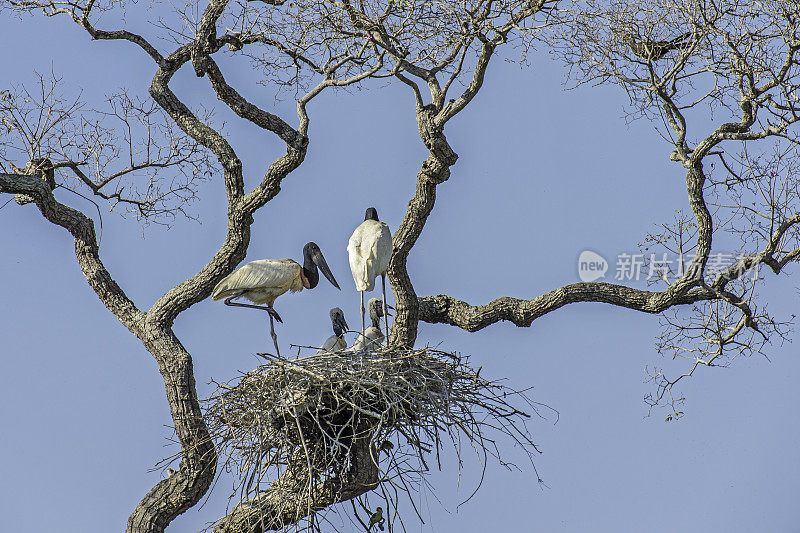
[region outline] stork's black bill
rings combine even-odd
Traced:
[[[370,207],[366,209],[365,218],[365,220],[370,220],[379,221],[379,220],[376,208],[372,207]]]
[[[321,252],[318,251],[316,255],[312,256],[312,258],[317,265],[325,276],[331,283],[334,286],[338,289],[341,290],[340,286],[335,279],[324,258]]]
[[[345,331],[349,330],[349,327],[346,322],[343,311],[339,308],[334,308],[330,310],[330,315],[333,327],[334,332],[337,336],[341,336]]]

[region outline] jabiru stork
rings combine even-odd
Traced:
[[[355,230],[349,240],[347,248],[351,270],[357,290],[361,293],[361,302],[362,336],[365,331],[365,320],[364,291],[373,291],[375,283],[375,279],[379,274],[382,279],[384,317],[386,313],[386,301],[385,280],[386,274],[393,250],[391,233],[387,224],[379,220],[377,210],[373,207],[369,207],[366,211],[364,220]],[[386,336],[388,339],[388,321],[386,321]]]
[[[240,267],[217,283],[212,292],[213,300],[225,299],[225,305],[246,307],[266,310],[270,319],[270,332],[278,355],[280,355],[273,319],[283,322],[273,307],[276,298],[288,291],[295,292],[315,288],[319,281],[319,269],[336,288],[341,290],[329,268],[317,244],[309,241],[303,248],[303,266],[291,259],[263,259],[250,262]],[[232,300],[242,297],[256,304],[267,304],[264,306],[233,302]]]

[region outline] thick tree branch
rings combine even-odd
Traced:
[[[212,483],[216,472],[217,454],[206,425],[198,401],[191,357],[170,328],[150,323],[145,328],[143,343],[156,359],[165,384],[166,393],[176,434],[182,446],[180,466],[165,479],[158,482],[144,497],[129,517],[126,533],[162,533],[172,520],[196,504],[208,490]]]
[[[446,295],[419,297],[419,319],[426,322],[448,324],[473,332],[500,321],[509,321],[520,327],[529,327],[536,319],[571,303],[584,302],[600,302],[648,313],[659,313],[672,306],[686,304],[714,298],[713,292],[695,288],[685,294],[676,294],[671,291],[659,292],[646,291],[609,283],[577,283],[555,289],[531,300],[524,300],[508,297],[499,298],[487,304],[474,306]]]
[[[417,337],[418,301],[406,265],[409,253],[417,241],[434,206],[436,197],[436,187],[450,177],[450,167],[455,164],[458,156],[450,147],[443,132],[435,124],[435,109],[433,105],[423,107],[417,107],[417,118],[420,135],[430,153],[418,172],[415,195],[410,201],[405,215],[398,229],[393,236],[393,253],[388,270],[388,276],[395,295],[397,309],[389,340],[390,344],[412,347]]]
[[[222,15],[230,0],[209,0],[209,3],[204,12],[197,30],[196,38],[192,50],[192,61],[195,72],[198,77],[202,77],[206,73],[210,59],[210,54],[221,46],[217,41],[217,33],[216,26],[219,19]]]
[[[509,32],[523,21],[531,18],[548,3],[544,0],[531,0],[518,5],[494,4],[490,2],[477,6],[473,10],[465,9],[463,15],[470,20],[470,25],[460,21],[457,26],[449,29],[453,38],[470,40],[477,39],[481,44],[470,82],[459,97],[444,104],[445,94],[435,74],[444,68],[441,63],[431,69],[425,69],[411,62],[393,46],[386,30],[376,22],[365,22],[366,16],[347,0],[342,0],[355,26],[369,31],[372,38],[378,45],[387,50],[404,71],[425,81],[430,91],[431,103],[425,106],[418,85],[399,71],[395,76],[412,89],[415,98],[417,123],[420,137],[430,154],[422,164],[417,174],[417,186],[402,222],[393,237],[393,253],[388,270],[388,276],[395,295],[397,309],[388,343],[406,347],[412,347],[416,339],[419,316],[419,303],[406,266],[410,251],[416,243],[435,204],[437,186],[450,178],[450,169],[459,158],[447,141],[443,131],[447,122],[466,107],[481,89],[486,71],[497,47],[507,42]],[[447,52],[443,59],[450,64],[457,61],[445,86],[446,91],[462,70],[464,57],[459,58],[457,53]],[[498,27],[494,26],[500,13],[508,19]],[[483,32],[493,30],[493,37],[489,38]]]
[[[237,206],[244,194],[244,182],[241,162],[227,141],[217,132],[198,119],[176,96],[169,88],[168,83],[179,67],[190,59],[190,46],[183,46],[166,59],[165,64],[168,68],[159,69],[150,85],[150,93],[156,101],[184,131],[198,142],[208,147],[215,153],[223,168],[225,185],[229,203],[228,212],[228,229],[225,242],[210,261],[199,273],[170,290],[155,303],[148,313],[148,319],[156,323],[171,324],[180,312],[207,297],[216,282],[229,272],[244,258],[249,240],[249,226],[252,221],[252,215],[244,212]]]
[[[441,128],[449,120],[465,107],[466,107],[478,92],[482,86],[487,67],[496,47],[494,42],[484,43],[474,71],[472,80],[461,96],[454,100],[450,100],[447,104],[442,106],[440,111],[436,118],[436,125]]]
[[[138,310],[110,275],[100,259],[92,221],[82,213],[56,201],[45,176],[0,174],[0,192],[23,195],[20,199],[26,202],[32,199],[47,220],[68,230],[75,238],[75,251],[78,262],[87,280],[107,308],[132,332],[141,340],[157,361],[164,380],[176,433],[183,447],[183,453],[180,470],[158,483],[139,504],[129,519],[128,528],[129,533],[160,532],[177,516],[194,505],[207,490],[213,479],[216,466],[216,454],[201,413],[195,387],[191,358],[169,327],[151,322],[146,314]]]
[[[240,93],[227,83],[221,71],[213,60],[209,58],[207,62],[206,71],[212,86],[218,98],[227,105],[235,113],[242,118],[258,126],[275,134],[288,145],[298,148],[302,148],[307,144],[308,140],[278,116],[260,108],[246,100]]]
[[[352,454],[353,463],[344,479],[333,478],[315,482],[306,470],[302,470],[298,475],[288,468],[268,489],[252,499],[241,502],[215,527],[214,533],[259,533],[281,529],[289,525],[295,524],[310,514],[335,504],[355,498],[377,487],[380,473],[374,457],[376,452],[369,449],[369,440],[365,439],[353,445]]]
[[[743,325],[756,329],[753,312],[743,298],[735,295],[725,288],[760,263],[767,264],[777,275],[787,263],[800,260],[800,248],[783,252],[783,256],[779,260],[774,257],[784,237],[790,228],[800,225],[800,213],[797,213],[778,224],[762,251],[745,256],[717,275],[709,286],[698,278],[688,285],[685,277],[677,281],[663,292],[646,291],[616,284],[602,283],[577,283],[557,288],[529,301],[510,297],[501,297],[487,304],[475,306],[446,295],[419,297],[419,320],[431,323],[444,323],[474,332],[501,321],[509,321],[520,327],[529,327],[536,319],[571,303],[584,302],[599,302],[653,314],[661,313],[672,307],[703,301],[722,300],[739,309],[743,317]]]
[[[185,133],[212,151],[223,166],[226,190],[230,203],[244,195],[244,182],[242,174],[241,163],[235,152],[226,139],[213,129],[196,117],[191,111],[169,88],[169,83],[179,68],[191,59],[191,45],[185,45],[168,56],[164,62],[164,66],[158,70],[151,83],[149,90],[150,94],[154,99]]]
[[[80,211],[62,204],[55,199],[44,175],[0,174],[0,192],[28,196],[25,200],[32,199],[45,218],[49,221],[68,230],[75,238],[75,253],[80,267],[90,285],[102,302],[114,315],[118,320],[137,336],[141,337],[144,315],[126,295],[119,285],[114,281],[99,257],[99,251],[93,221]]]

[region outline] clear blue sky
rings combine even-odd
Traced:
[[[647,419],[645,366],[669,366],[653,349],[658,318],[599,304],[575,304],[536,321],[531,329],[498,324],[476,334],[422,323],[420,340],[471,355],[487,377],[507,376],[512,387],[534,387],[531,397],[560,411],[560,420],[532,420],[531,430],[544,453],[536,460],[545,488],[530,469],[509,472],[491,463],[479,495],[456,511],[456,505],[471,493],[480,470],[478,461],[467,462],[459,489],[452,456],[431,479],[434,489],[418,494],[426,524],[404,511],[410,532],[557,531],[800,532],[796,499],[800,489],[800,421],[794,412],[800,403],[798,345],[772,346],[770,356],[736,360],[730,368],[701,372],[682,388],[688,400],[682,421],[666,424],[662,410]],[[635,250],[647,231],[687,205],[683,171],[667,159],[669,149],[645,120],[628,125],[623,118],[624,93],[612,86],[563,91],[564,69],[540,52],[528,68],[496,60],[476,101],[446,128],[449,141],[460,157],[450,180],[438,189],[438,204],[408,264],[419,295],[444,293],[478,304],[503,295],[528,298],[577,279],[576,260],[581,250],[592,249],[608,257]],[[46,531],[95,532],[121,530],[130,511],[161,475],[148,469],[176,449],[168,445],[170,419],[157,364],[136,339],[103,307],[78,270],[69,233],[44,221],[34,206],[10,204],[0,211],[0,278],[7,280],[0,306],[0,415],[2,419],[0,507],[5,529],[21,533]],[[311,105],[311,144],[306,162],[283,183],[283,192],[257,214],[248,259],[300,257],[303,243],[313,239],[320,245],[343,290],[339,292],[323,281],[318,289],[280,298],[276,305],[286,323],[277,330],[282,345],[319,343],[329,334],[328,308],[341,306],[352,326],[358,321],[358,296],[352,285],[345,248],[348,237],[371,204],[394,230],[413,192],[416,170],[426,154],[416,132],[411,95],[403,85],[381,82],[369,90],[325,94]],[[154,70],[150,60],[126,43],[93,42],[69,20],[0,19],[4,55],[1,85],[33,82],[33,71],[57,73],[71,90],[82,88],[88,103],[124,86],[143,95]],[[101,254],[108,268],[141,309],[147,309],[161,293],[197,271],[224,239],[225,198],[221,182],[216,178],[204,184],[194,208],[201,222],[179,221],[170,230],[138,227],[135,221],[106,213]],[[210,393],[209,379],[226,380],[260,362],[252,353],[271,348],[265,316],[207,300],[182,313],[174,328],[193,356],[200,396]],[[281,147],[273,138],[241,122],[220,106],[217,110],[253,184]],[[782,318],[798,309],[796,266],[782,280],[768,274],[764,293],[774,314]],[[218,490],[204,508],[187,511],[167,531],[195,532],[224,511],[226,491]],[[190,102],[216,105],[207,82],[185,67],[173,87]],[[242,71],[229,75],[253,101],[272,106],[274,95]],[[91,214],[91,205],[62,191],[60,199]],[[292,101],[279,104],[284,117],[295,123]]]

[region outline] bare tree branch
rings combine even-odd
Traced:
[[[536,319],[571,303],[586,302],[601,302],[652,314],[660,313],[675,305],[682,305],[712,298],[714,294],[696,288],[685,295],[666,292],[651,292],[608,283],[576,283],[558,288],[531,300],[524,300],[508,297],[499,298],[485,305],[474,306],[446,295],[420,297],[420,320],[431,323],[442,323],[452,325],[468,331],[477,331],[500,321],[509,321],[520,327],[529,327]]]
[[[55,184],[77,192],[85,188],[93,195],[108,201],[111,211],[119,204],[126,205],[141,221],[168,224],[179,214],[192,218],[187,207],[195,197],[196,184],[215,171],[215,167],[204,148],[177,132],[170,120],[152,103],[146,103],[123,92],[108,98],[109,111],[87,110],[78,97],[67,99],[60,95],[60,79],[47,80],[39,76],[38,91],[31,91],[23,87],[13,87],[0,95],[0,120],[6,129],[0,132],[0,167],[14,170],[14,160],[48,159]]]
[[[313,473],[306,472],[301,467],[298,472],[288,469],[272,483],[270,487],[254,498],[240,502],[214,529],[214,533],[236,533],[245,531],[255,533],[277,530],[296,523],[313,513],[341,502],[353,499],[377,487],[379,479],[379,470],[370,447],[369,439],[365,439],[362,443],[354,444],[351,453],[353,464],[344,480],[337,478],[315,481]],[[309,505],[310,498],[314,504]]]
[[[0,176],[0,192],[21,195],[31,198],[44,217],[49,221],[68,230],[75,239],[75,252],[78,263],[87,280],[104,305],[135,335],[141,336],[145,314],[137,308],[111,276],[100,259],[93,221],[81,212],[58,202],[55,198],[44,174],[34,175],[2,174]]]

